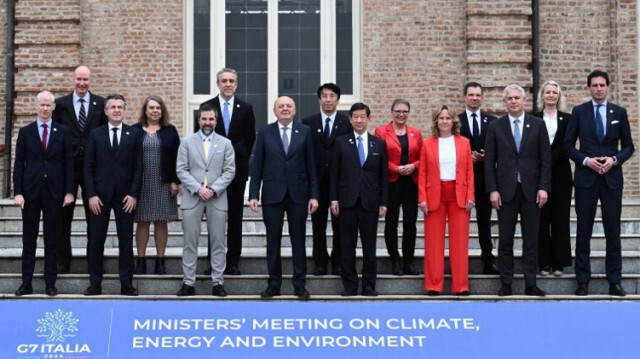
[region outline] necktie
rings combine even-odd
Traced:
[[[521,141],[521,133],[519,127],[519,119],[516,119],[514,122],[514,129],[513,133],[514,139],[516,146],[518,152],[519,152]]]
[[[596,107],[595,115],[596,123],[596,130],[598,139],[600,143],[602,143],[604,139],[605,135],[604,128],[603,120],[599,110],[601,106],[604,106],[602,104],[598,104]]]
[[[229,104],[230,103],[225,101],[223,109],[223,114],[222,112],[225,132],[227,135],[227,137],[229,133],[230,121]]]
[[[361,136],[359,136],[357,137],[358,143],[357,147],[358,151],[359,159],[361,167],[364,165],[366,158],[365,158],[363,141]]]
[[[289,141],[287,134],[288,127],[283,127],[282,141],[285,154],[286,153],[288,153]]]
[[[48,128],[48,125],[46,124],[42,124],[43,129],[42,136],[42,146],[43,152],[47,153],[46,152],[47,146]]]
[[[84,102],[86,101],[82,98],[80,99],[79,100],[80,104],[80,108],[78,118],[78,124],[81,130],[84,130],[86,125],[86,112],[84,106]]]
[[[479,125],[477,120],[477,116],[474,112],[472,115],[473,129],[473,131],[472,136],[475,148],[479,148],[480,146],[480,134]]]
[[[117,153],[119,147],[118,134],[118,128],[116,127],[112,129],[113,133],[112,142],[112,147],[113,153]]]
[[[206,137],[203,143],[204,148],[205,160],[208,161],[209,159],[210,140],[210,137]],[[206,188],[208,186],[208,182],[206,176],[205,177],[203,184]]]
[[[330,138],[330,119],[328,116],[325,121],[324,132],[324,134],[327,140]]]

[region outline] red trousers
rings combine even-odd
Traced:
[[[441,200],[438,209],[434,211],[429,211],[425,217],[424,225],[425,239],[425,257],[424,264],[425,282],[424,286],[427,291],[434,291],[443,292],[444,278],[445,223],[448,217],[449,229],[449,256],[452,278],[452,292],[457,293],[468,290],[468,246],[470,214],[463,208],[459,207],[456,200],[455,181],[442,181],[441,186]]]

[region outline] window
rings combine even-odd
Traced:
[[[316,93],[318,85],[327,82],[335,82],[341,87],[342,93],[340,110],[346,110],[360,98],[360,1],[340,0],[327,1],[323,0],[292,1],[278,0],[226,0],[222,1],[188,0],[186,4],[186,90],[187,106],[185,119],[194,118],[199,104],[218,94],[214,76],[221,67],[229,67],[237,69],[239,86],[235,95],[253,104],[258,128],[275,120],[272,111],[272,104],[278,96],[286,95],[296,100],[298,120],[319,111]],[[194,128],[185,123],[185,128]]]

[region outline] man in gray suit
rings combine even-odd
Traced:
[[[182,224],[184,233],[183,256],[183,285],[176,295],[181,296],[190,296],[195,295],[195,287],[198,241],[200,237],[200,224],[204,213],[206,213],[211,256],[210,263],[212,269],[211,276],[213,284],[212,295],[222,297],[227,295],[223,285],[223,272],[226,266],[225,243],[225,226],[226,214],[228,209],[226,189],[235,176],[235,160],[233,147],[230,140],[214,132],[217,120],[215,109],[209,105],[202,105],[198,112],[199,131],[185,138],[179,147],[176,170],[184,189],[182,196],[181,207],[183,214]]]
[[[504,103],[509,114],[491,122],[487,131],[485,147],[485,172],[486,190],[490,195],[490,202],[498,212],[499,235],[498,256],[498,265],[502,286],[498,293],[499,296],[507,296],[512,294],[511,286],[514,270],[513,242],[516,223],[520,213],[522,236],[522,265],[525,281],[525,295],[544,296],[545,292],[536,286],[537,262],[537,250],[540,210],[547,200],[551,185],[551,152],[547,130],[543,120],[524,113],[526,98],[524,89],[517,85],[508,85],[504,91]]]

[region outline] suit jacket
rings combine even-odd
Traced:
[[[88,198],[98,195],[103,202],[109,202],[123,198],[128,195],[138,199],[142,183],[142,132],[123,123],[120,133],[118,152],[113,154],[109,133],[108,125],[101,126],[91,131],[85,152],[84,165],[84,172],[85,190]]]
[[[368,154],[363,166],[360,165],[355,135],[351,132],[336,139],[335,148],[332,155],[332,161],[330,183],[330,200],[339,202],[340,207],[354,207],[359,197],[364,209],[368,211],[378,211],[380,206],[388,206],[388,168],[386,144],[383,140],[372,135],[368,134]]]
[[[402,149],[398,138],[393,128],[392,123],[378,127],[375,131],[375,136],[385,141],[387,147],[388,167],[388,182],[392,183],[397,181],[400,175],[395,171],[400,164]],[[420,164],[420,156],[423,142],[421,133],[419,129],[406,125],[406,132],[409,144],[408,157],[408,161],[416,166],[416,170],[411,175],[414,183],[418,183],[418,175]]]
[[[324,134],[324,124],[322,120],[322,113],[317,113],[306,118],[301,122],[310,127],[316,158],[318,181],[320,184],[325,176],[329,176],[331,163],[331,153],[336,139],[342,135],[350,132],[352,129],[348,116],[337,111],[329,140],[327,140]]]
[[[551,178],[552,182],[556,182],[568,184],[572,184],[572,172],[568,156],[564,153],[564,140],[568,123],[570,120],[571,115],[561,111],[557,111],[557,131],[551,144],[552,167],[551,172]],[[544,114],[540,111],[532,115],[539,118],[543,118]]]
[[[68,127],[57,123],[49,122],[49,138],[46,153],[42,150],[42,144],[38,130],[37,120],[19,130],[16,147],[13,178],[14,194],[23,196],[26,202],[39,198],[40,188],[43,183],[47,183],[52,199],[59,200],[61,207],[63,198],[66,193],[75,193],[74,168],[71,134]],[[47,181],[43,182],[42,177],[45,172],[47,176]]]
[[[473,142],[472,130],[469,126],[469,121],[466,112],[466,110],[458,115],[461,125],[460,134],[470,140],[472,151],[477,151],[481,150],[485,148],[486,136],[489,126],[491,122],[497,119],[496,117],[480,112],[481,121],[480,122],[480,142],[481,143],[477,144]],[[478,164],[483,164],[483,162],[478,162]]]
[[[437,137],[431,137],[424,140],[421,152],[421,164],[419,172],[419,181],[418,183],[419,195],[418,203],[426,202],[428,211],[434,211],[439,208],[441,197],[441,184],[439,152],[439,141]],[[454,137],[456,152],[456,202],[460,208],[466,208],[467,201],[475,201],[474,188],[474,178],[471,153],[470,141],[466,138],[456,134]]]
[[[255,118],[252,105],[240,99],[236,96],[234,98],[234,107],[232,112],[229,130],[229,134],[225,134],[224,123],[218,95],[202,104],[211,104],[216,109],[217,115],[217,122],[215,132],[229,139],[233,145],[235,153],[235,163],[236,173],[233,182],[246,182],[249,174],[249,159],[253,148],[256,135],[255,122]]]
[[[208,186],[216,192],[216,197],[211,200],[216,208],[223,211],[228,209],[226,189],[235,176],[235,159],[233,146],[230,140],[217,134],[212,134],[212,141],[208,160],[205,157],[203,141],[199,131],[183,139],[179,147],[176,168],[178,177],[182,183],[184,190],[181,203],[181,209],[190,209],[196,206],[200,201],[198,194],[206,176]]]
[[[181,183],[176,173],[176,163],[178,151],[180,144],[180,139],[176,128],[171,124],[169,124],[165,127],[160,128],[157,132],[161,143],[160,154],[160,173],[162,182],[167,183],[173,182],[176,183]],[[141,123],[137,123],[131,126],[141,131],[144,136],[144,131]]]
[[[487,132],[485,155],[485,172],[486,192],[499,191],[502,201],[508,202],[512,200],[516,192],[518,181],[518,173],[520,173],[522,191],[526,200],[531,202],[535,202],[538,190],[551,191],[551,153],[548,135],[545,124],[542,119],[525,114],[524,122],[521,126],[521,142],[520,151],[516,149],[515,141],[508,116],[504,116],[491,123]]]
[[[626,109],[607,101],[606,135],[602,144],[597,140],[594,109],[591,100],[574,108],[568,124],[564,141],[564,151],[575,163],[574,186],[580,188],[588,188],[594,185],[598,174],[583,164],[585,157],[615,156],[617,160],[617,165],[612,167],[604,176],[606,183],[610,189],[623,189],[623,183],[622,164],[634,153],[634,147]],[[577,138],[581,141],[579,149],[575,147]]]
[[[254,151],[254,155],[251,167],[251,176],[249,194],[249,199],[259,199],[260,185],[262,181],[262,204],[267,205],[281,202],[288,193],[292,201],[299,204],[307,203],[310,198],[319,199],[319,188],[317,178],[315,158],[311,136],[310,127],[293,121],[291,125],[290,138],[288,152],[284,152],[280,131],[277,122],[265,126],[259,131]]]
[[[85,150],[91,130],[97,127],[107,124],[108,120],[104,111],[105,99],[90,92],[90,100],[88,108],[87,121],[84,130],[81,130],[78,125],[78,120],[75,111],[73,101],[73,93],[55,99],[56,107],[53,112],[52,117],[53,121],[60,123],[70,128],[71,134],[73,138],[73,153],[74,157],[81,156],[84,154]]]

